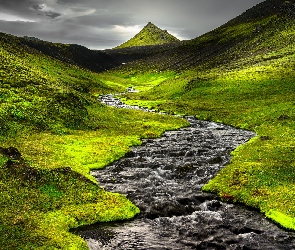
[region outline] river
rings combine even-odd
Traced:
[[[282,230],[257,211],[238,205],[223,203],[215,195],[201,191],[203,185],[215,176],[219,170],[230,162],[230,153],[238,146],[246,142],[256,134],[252,132],[238,129],[218,123],[197,120],[193,117],[185,117],[192,126],[175,131],[165,132],[161,138],[144,140],[141,146],[132,148],[131,152],[125,157],[113,163],[104,169],[95,171],[91,173],[105,190],[122,193],[141,209],[141,214],[131,221],[100,224],[79,228],[77,233],[85,239],[90,250],[107,249],[152,249],[156,250],[169,249],[173,250],[194,249],[261,249],[286,250],[295,249],[295,233]],[[125,105],[111,95],[99,98],[102,103],[120,108],[141,108]]]

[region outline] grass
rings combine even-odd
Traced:
[[[202,190],[218,193],[225,200],[230,197],[228,201],[241,202],[249,206],[258,208],[270,218],[290,229],[295,229],[294,219],[295,215],[294,200],[295,167],[294,154],[295,144],[294,89],[295,83],[293,78],[279,79],[266,79],[267,69],[264,71],[260,71],[256,73],[261,80],[243,80],[236,81],[231,78],[233,73],[225,74],[217,79],[187,81],[187,75],[175,80],[169,80],[147,92],[128,96],[130,103],[153,103],[154,108],[170,113],[180,113],[190,115],[194,115],[199,119],[217,121],[240,128],[254,130],[259,136],[233,152],[233,158],[231,164],[225,168],[211,181]],[[287,221],[283,223],[282,218],[289,217]],[[242,77],[238,71],[237,78]],[[140,100],[131,100],[136,97]],[[175,84],[175,88],[170,87]],[[190,75],[191,71],[186,73]]]
[[[96,110],[96,118],[101,120],[102,129],[96,131],[88,130],[72,130],[64,135],[60,135],[48,132],[42,132],[1,138],[1,145],[5,147],[15,147],[19,149],[26,161],[14,167],[2,167],[0,180],[2,197],[1,204],[3,208],[1,215],[1,232],[4,236],[0,242],[1,249],[27,249],[35,248],[48,249],[52,247],[67,249],[71,247],[75,249],[87,249],[84,240],[67,232],[69,229],[90,223],[129,219],[139,213],[139,209],[121,195],[106,192],[96,184],[94,178],[89,175],[89,170],[101,168],[113,161],[123,156],[129,151],[129,147],[141,144],[140,138],[156,137],[161,135],[166,129],[176,129],[187,124],[186,122],[172,117],[166,117],[140,112],[125,110],[120,110],[104,107],[103,112]],[[33,170],[33,179],[30,178],[30,174]],[[23,175],[29,175],[23,180]],[[130,126],[134,127],[134,130],[130,130]],[[2,159],[3,166],[6,159]]]
[[[84,241],[80,238],[69,233],[69,228],[89,223],[93,221],[105,221],[125,219],[133,217],[139,210],[123,196],[106,192],[96,184],[91,182],[81,175],[71,171],[71,168],[61,168],[54,170],[48,170],[31,168],[23,162],[16,162],[11,165],[7,164],[0,168],[1,176],[1,191],[2,195],[1,204],[1,239],[0,241],[1,249],[71,249],[88,249]]]
[[[108,86],[117,86],[118,91],[125,92],[128,87],[132,87],[136,90],[142,92],[147,91],[165,81],[171,78],[175,78],[175,72],[171,71],[155,72],[145,72],[140,74],[132,72],[128,72],[122,71],[115,71],[104,73],[99,73],[99,80]]]
[[[69,166],[74,170],[86,176],[91,179],[93,177],[89,175],[89,170],[101,168],[123,156],[129,150],[130,146],[141,144],[140,138],[154,137],[158,137],[166,130],[174,130],[186,124],[187,122],[170,117],[165,117],[156,114],[154,115],[138,111],[126,110],[119,110],[102,106],[91,111],[95,119],[99,122],[97,130],[67,130],[67,133],[63,135],[51,133],[47,131],[36,133],[31,133],[24,135],[21,134],[16,137],[3,137],[1,143],[3,147],[7,147],[12,146],[18,148],[26,159],[34,167],[42,166],[42,168],[53,169],[62,166]],[[137,128],[130,131],[130,126]]]

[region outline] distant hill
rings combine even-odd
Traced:
[[[132,47],[137,46],[157,45],[180,41],[177,38],[170,34],[169,34],[167,30],[163,30],[158,27],[152,23],[150,21],[141,31],[132,38],[126,42],[115,48],[115,49]]]
[[[91,99],[93,93],[100,93],[110,90],[104,83],[100,81],[97,74],[82,68],[88,68],[86,63],[87,55],[89,56],[89,61],[93,58],[93,69],[98,71],[105,67],[109,67],[109,61],[98,60],[100,54],[108,58],[111,58],[103,53],[97,54],[81,46],[57,44],[36,40],[29,40],[0,32],[0,84],[1,107],[0,112],[0,137],[4,134],[15,133],[21,129],[44,130],[53,130],[56,126],[77,128],[87,119],[88,113],[86,107],[91,103],[96,101],[96,99]]]
[[[295,1],[273,0],[267,0],[251,8],[239,16],[231,20],[225,24],[201,36],[191,40],[179,42],[178,45],[161,53],[153,53],[152,50],[149,57],[146,51],[146,57],[139,61],[133,62],[127,66],[130,69],[134,68],[137,72],[140,67],[145,70],[149,69],[164,70],[186,70],[194,67],[205,66],[210,68],[227,63],[234,66],[233,61],[240,60],[241,64],[246,62],[251,63],[255,63],[254,57],[259,54],[269,53],[273,50],[279,57],[285,54],[286,44],[293,43],[291,34],[294,34],[292,21],[293,22],[295,15]],[[281,34],[290,34],[289,36]]]
[[[19,41],[26,46],[27,46],[43,53],[44,54],[63,62],[78,66],[79,67],[90,70],[94,72],[100,72],[108,70],[118,66],[120,64],[110,56],[105,53],[101,51],[97,51],[91,50],[83,46],[75,44],[67,44],[53,43],[41,40],[37,38],[31,37],[24,37],[19,39]],[[0,37],[5,35],[6,34],[1,34]]]

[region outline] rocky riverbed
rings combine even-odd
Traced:
[[[240,145],[246,142],[255,135],[254,132],[241,130],[221,124],[205,121],[199,121],[192,117],[185,117],[191,123],[190,127],[164,133],[161,138],[144,140],[142,146],[133,148],[127,156],[115,162],[104,169],[92,172],[99,184],[109,191],[118,192],[124,194],[140,208],[141,212],[139,216],[132,221],[119,223],[103,224],[80,228],[78,233],[86,240],[91,250],[102,249],[214,249],[295,249],[295,233],[287,232],[279,228],[257,211],[253,211],[242,206],[223,203],[213,194],[205,193],[201,191],[202,186],[215,176],[219,170],[230,162],[230,152]],[[109,94],[99,99],[104,103],[121,108],[131,108]]]

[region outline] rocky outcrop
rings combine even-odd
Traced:
[[[9,159],[16,160],[20,160],[21,158],[21,153],[19,152],[17,148],[13,147],[6,148],[0,147],[0,154],[1,154],[9,158]]]

